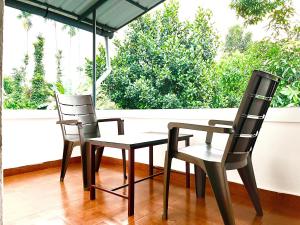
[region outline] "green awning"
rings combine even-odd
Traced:
[[[11,7],[47,18],[82,29],[92,32],[93,30],[93,12],[96,8],[96,20],[97,26],[96,30],[97,34],[111,38],[112,38],[114,32],[126,25],[164,1],[165,0],[6,0],[5,4]]]

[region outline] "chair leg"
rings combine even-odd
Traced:
[[[227,179],[225,168],[222,168],[220,164],[219,163],[209,162],[205,162],[206,171],[212,187],[215,197],[225,225],[234,225],[235,223],[232,206]]]
[[[196,165],[194,165],[195,175],[195,179],[196,195],[197,198],[204,198],[205,196],[206,177],[206,174],[202,168]]]
[[[69,160],[70,159],[73,148],[73,144],[72,142],[64,141],[63,153],[61,169],[60,181],[63,182],[66,172],[68,166]]]
[[[169,193],[170,177],[171,167],[172,159],[171,155],[170,157],[167,150],[165,155],[164,172],[164,184],[163,201],[163,214],[162,218],[166,220],[168,216],[168,203]]]
[[[254,206],[257,214],[259,216],[263,216],[263,211],[261,205],[257,187],[254,173],[252,163],[251,157],[248,157],[248,161],[247,166],[246,166],[242,168],[238,169],[239,174],[242,180],[247,191]]]
[[[104,147],[99,147],[96,152],[95,163],[95,172],[98,172],[100,167],[102,157],[104,149]]]
[[[81,162],[82,166],[83,184],[84,190],[89,190],[90,184],[90,174],[87,172],[90,171],[90,164],[89,159],[88,161],[90,155],[88,151],[87,150],[87,145],[86,143],[82,143],[81,146]]]
[[[126,172],[126,153],[125,149],[122,149],[122,154],[123,168],[123,175],[124,179],[127,179]]]

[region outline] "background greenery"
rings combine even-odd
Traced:
[[[178,18],[179,4],[171,4],[163,10],[159,11],[152,16],[148,14],[130,25],[124,42],[116,41],[118,52],[112,63],[113,65],[113,72],[106,80],[105,85],[105,89],[112,100],[121,108],[137,108],[141,109],[152,108],[182,108],[209,107],[213,94],[213,73],[212,69],[218,46],[218,40],[216,32],[213,29],[211,23],[211,13],[199,8],[194,23],[186,22],[180,22]]]
[[[260,0],[231,0],[231,6],[245,22],[244,27],[267,21],[272,35],[261,41],[253,41],[251,33],[245,31],[243,26],[237,25],[230,28],[225,43],[221,43],[212,22],[212,12],[199,8],[194,21],[180,21],[178,17],[179,2],[171,1],[162,9],[151,14],[147,14],[130,24],[123,40],[114,40],[117,53],[112,60],[112,72],[98,89],[97,100],[97,108],[147,109],[152,108],[194,108],[205,107],[216,108],[237,107],[253,70],[262,70],[280,76],[282,80],[272,102],[274,107],[300,106],[300,56],[299,25],[291,20],[295,13],[291,0],[275,0],[267,1],[262,5]],[[62,83],[63,72],[61,66],[63,55],[60,49],[55,56],[57,65],[57,81],[53,84],[47,83],[44,78],[45,74],[43,63],[44,51],[43,53],[44,40],[42,36],[38,36],[34,46],[34,53],[35,67],[32,81],[26,81],[29,56],[25,55],[23,64],[14,69],[12,75],[4,78],[5,99],[4,104],[5,108],[19,109],[24,108],[43,108],[53,101],[53,94],[55,90],[61,93],[68,93]],[[76,93],[83,93],[91,89],[92,63],[90,59],[86,59],[84,71],[86,75],[86,82],[82,83]],[[97,79],[105,70],[105,51],[103,46],[99,44],[97,58]],[[30,15],[22,13],[19,18],[23,20],[24,28],[27,33],[31,26]],[[77,32],[70,27],[66,27],[71,39]]]

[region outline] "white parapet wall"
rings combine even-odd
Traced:
[[[258,186],[263,189],[300,196],[300,178],[297,174],[300,169],[300,108],[271,108],[268,113],[262,128],[255,147],[253,155],[253,160]],[[30,110],[19,110],[17,111],[5,110],[3,114],[3,168],[10,168],[61,159],[63,142],[60,127],[55,124],[58,116],[56,111]],[[99,118],[120,117],[125,120],[125,132],[132,134],[148,131],[152,131],[167,132],[167,124],[172,121],[202,124],[207,124],[208,119],[216,119],[233,120],[236,113],[237,109],[171,109],[167,110],[98,110],[97,114]],[[166,145],[154,147],[154,164],[157,166],[163,166]],[[115,122],[100,124],[100,132],[105,135],[118,132],[117,131]],[[203,142],[205,137],[205,133],[184,130],[183,133],[190,133],[194,134],[190,144]],[[147,149],[138,149],[136,155],[136,161],[144,163],[148,163],[148,153]],[[213,142],[219,147],[223,147],[226,142],[227,135],[216,135]],[[116,149],[106,149],[103,155],[119,158],[121,158],[121,151]],[[228,171],[228,180],[239,183],[242,183],[236,171]],[[176,160],[174,160],[171,168],[175,170],[184,171],[184,163]],[[79,148],[74,150],[73,156],[79,156]]]

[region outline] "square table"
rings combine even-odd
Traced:
[[[88,149],[91,155],[90,160],[90,166],[91,164],[90,173],[91,184],[90,189],[90,199],[94,200],[96,196],[95,189],[98,189],[118,196],[124,198],[128,200],[128,215],[130,216],[134,214],[134,184],[153,177],[163,174],[163,172],[153,174],[153,146],[168,143],[168,133],[148,132],[146,133],[131,134],[117,135],[111,135],[106,137],[94,138],[88,140]],[[115,188],[109,189],[101,187],[95,184],[95,152],[97,147],[108,147],[124,149],[128,150],[128,184],[123,185]],[[144,148],[149,146],[149,176],[135,181],[134,169],[135,159],[135,150],[140,148]],[[188,134],[179,134],[179,141],[185,141],[185,145],[188,146],[190,142],[190,138],[194,135]],[[117,193],[115,191],[122,188],[127,187],[128,185],[128,196]],[[187,174],[186,180],[187,182],[187,187],[189,187],[189,164],[186,164]]]

